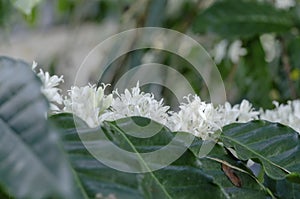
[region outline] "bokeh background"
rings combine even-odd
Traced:
[[[232,103],[238,103],[245,98],[252,102],[255,107],[271,108],[273,99],[282,102],[298,98],[300,93],[300,39],[299,35],[300,21],[300,2],[295,0],[153,0],[11,0],[0,0],[0,54],[24,60],[28,62],[37,61],[41,67],[47,70],[52,74],[64,75],[65,83],[61,86],[64,93],[72,86],[78,68],[87,54],[96,45],[110,36],[128,29],[139,27],[160,27],[172,29],[190,36],[201,44],[215,61],[224,81],[228,101]],[[144,49],[131,52],[117,59],[111,66],[104,79],[98,80],[95,72],[99,64],[96,56],[92,62],[96,65],[86,74],[82,74],[82,78],[87,82],[95,82],[99,81],[114,85],[118,79],[128,70],[141,64],[154,62],[172,66],[187,78],[196,92],[205,100],[209,100],[209,95],[205,84],[190,64],[180,57],[170,53],[153,49]],[[152,85],[149,89],[154,92],[158,98],[164,97],[168,105],[175,106],[176,102],[172,102],[172,93],[167,89]],[[193,49],[189,49],[187,53],[193,53]]]

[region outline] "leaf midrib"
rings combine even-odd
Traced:
[[[271,161],[255,151],[248,147],[242,143],[235,140],[236,139],[232,139],[232,138],[227,136],[221,135],[221,137],[225,138],[245,148],[249,151],[256,155],[257,156],[261,158],[270,164],[275,166],[279,168],[288,174],[292,173],[283,167]],[[237,153],[239,153],[238,151]]]
[[[132,142],[128,139],[126,135],[122,130],[117,127],[113,125],[110,125],[115,129],[123,136],[130,146],[140,159],[150,174],[152,178],[156,181],[159,186],[163,191],[166,196],[170,199],[173,199],[162,184],[160,182],[152,172],[150,168],[149,168],[147,164],[141,156],[139,152],[136,149]]]

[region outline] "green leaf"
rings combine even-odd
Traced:
[[[269,187],[276,197],[276,198],[285,199],[296,199],[300,198],[300,184],[294,183],[291,182],[285,179],[281,180],[275,180],[271,179],[267,176],[265,176],[265,180],[264,184]]]
[[[226,194],[219,185],[214,182],[214,178],[200,170],[198,164],[198,159],[192,152],[187,149],[186,144],[193,142],[194,138],[191,134],[179,132],[175,133],[164,127],[158,133],[151,137],[144,139],[138,139],[128,134],[129,125],[133,125],[132,122],[139,123],[144,120],[149,120],[149,119],[138,117],[132,118],[126,118],[112,123],[108,123],[110,126],[110,132],[106,132],[114,139],[117,138],[118,142],[113,142],[118,146],[123,148],[129,146],[121,140],[126,140],[135,152],[140,154],[142,159],[152,160],[147,162],[140,161],[147,165],[141,165],[149,168],[148,172],[143,175],[141,184],[145,198],[200,198],[226,198]],[[159,155],[152,159],[141,155],[143,152],[159,151]],[[166,160],[174,155],[180,155],[168,165]],[[162,164],[166,166],[157,170],[152,170],[152,165],[159,165]],[[151,122],[152,131],[161,125],[153,121]],[[141,130],[138,132],[143,135],[146,132]],[[131,128],[131,135],[134,128]],[[162,150],[167,148],[171,150]],[[183,153],[179,153],[183,149]],[[147,128],[146,129],[151,131],[151,129]]]
[[[267,189],[264,185],[260,183],[252,173],[249,168],[246,167],[244,163],[230,155],[220,144],[216,144],[206,157],[199,158],[199,162],[201,170],[214,178],[214,182],[218,184],[230,198],[237,198],[235,199],[244,198],[266,198],[270,197]],[[231,172],[239,179],[241,186],[239,187],[235,186],[229,177],[225,175],[224,171],[221,169],[223,164],[229,167]],[[191,147],[191,148],[196,157],[203,143],[200,139],[196,138]]]
[[[249,37],[260,34],[264,33],[275,32],[281,32],[289,30],[293,26],[293,22],[291,14],[287,11],[279,10],[269,4],[265,3],[261,3],[256,1],[242,0],[238,1],[234,0],[226,0],[222,1],[218,1],[210,7],[203,12],[198,15],[193,26],[193,30],[200,33],[207,32],[212,32],[220,35],[221,36],[230,38],[235,37]]]
[[[184,199],[195,198],[203,199],[207,198],[216,199],[227,198],[227,195],[223,189],[215,182],[213,177],[209,175],[211,173],[205,173],[203,170],[199,169],[197,158],[195,158],[194,154],[189,151],[187,151],[180,159],[176,161],[171,165],[164,168],[145,175],[142,182],[142,186],[145,193],[146,198],[180,198]],[[221,171],[220,166],[217,171]]]
[[[207,193],[202,197],[211,196],[210,198],[220,198],[221,192],[220,187],[212,182],[212,178],[199,170],[190,166],[191,161],[195,163],[196,159],[191,153],[180,158],[185,159],[185,163],[181,162],[182,166],[178,165],[170,166],[158,171],[138,174],[127,173],[116,170],[109,167],[96,160],[86,149],[81,142],[77,132],[81,133],[85,136],[89,135],[90,141],[98,137],[94,137],[98,134],[102,134],[108,136],[111,142],[118,147],[128,151],[134,151],[139,154],[156,150],[164,146],[172,140],[174,136],[168,129],[164,128],[157,134],[149,138],[138,140],[134,135],[137,131],[129,126],[133,125],[132,121],[144,125],[148,124],[149,119],[141,118],[125,119],[114,122],[106,122],[101,128],[91,129],[87,129],[85,124],[76,118],[77,130],[75,129],[74,120],[72,115],[64,114],[59,114],[50,118],[58,125],[64,124],[62,127],[64,135],[65,148],[69,155],[74,169],[78,177],[82,190],[88,198],[93,198],[98,192],[105,196],[111,193],[118,198],[178,198],[178,194],[182,196],[186,195],[186,197],[199,195],[199,189],[203,189]],[[107,161],[109,157],[116,165],[134,166],[145,163],[142,161],[130,161],[120,162],[120,160],[116,160],[116,154],[111,154],[107,149],[103,148],[108,155],[103,159]],[[122,131],[123,128],[130,132],[131,136]],[[154,128],[161,125],[154,122]],[[149,169],[150,165],[141,165]],[[182,181],[183,178],[189,181]],[[191,186],[186,186],[188,184]]]
[[[139,117],[127,118],[112,122],[105,122],[101,127],[93,129],[89,129],[85,123],[80,119],[69,114],[60,114],[52,116],[51,120],[61,128],[65,149],[68,153],[80,188],[85,198],[94,198],[99,192],[104,196],[112,194],[118,198],[210,198],[240,198],[245,196],[263,198],[269,197],[266,191],[250,174],[250,171],[240,169],[235,171],[238,176],[242,179],[242,187],[235,187],[222,170],[222,163],[215,160],[213,158],[236,165],[238,169],[243,167],[237,163],[237,160],[232,159],[221,146],[217,145],[209,155],[209,159],[205,157],[201,158],[197,157],[197,148],[203,144],[199,139],[194,140],[191,150],[187,147],[189,143],[187,138],[195,138],[190,134],[177,132],[173,133],[163,126],[148,119]],[[117,159],[118,154],[116,154],[107,149],[107,144],[100,135],[105,135],[114,146],[129,152],[134,152],[138,154],[143,158],[143,154],[161,149],[173,141],[179,146],[174,148],[166,155],[162,153],[161,159],[166,159],[182,147],[186,149],[180,157],[169,165],[161,169],[137,174],[122,172],[109,167],[102,163],[109,160],[118,166],[138,167],[150,169],[153,165],[159,165],[159,161],[154,160],[146,162],[137,160],[130,157],[123,159]],[[87,150],[89,142],[93,143],[100,142],[103,147],[97,146],[104,151],[103,156],[99,161]],[[152,134],[157,131],[157,134],[145,138],[146,134]],[[80,139],[83,138],[86,148]],[[136,128],[137,123],[142,129]],[[76,121],[77,130],[75,127],[74,121]]]
[[[48,109],[48,103],[41,91],[41,83],[31,69],[31,66],[23,62],[4,57],[0,57],[0,177],[0,182],[8,193],[12,193],[18,198],[43,198],[47,196],[62,196],[70,198],[74,198],[73,194],[71,173],[68,171],[69,167],[63,154],[58,145],[59,140],[57,134],[50,128],[46,119],[46,113]]]
[[[27,15],[31,14],[32,9],[42,0],[11,0],[14,6],[24,13],[25,14]]]
[[[91,129],[81,120],[70,114],[57,114],[59,115],[54,115],[49,119],[60,128],[64,144],[64,148],[67,152],[75,175],[77,179],[77,184],[81,192],[82,198],[94,198],[98,195],[106,196],[113,195],[117,198],[127,199],[138,198],[143,198],[138,187],[138,175],[136,174],[122,172],[111,168],[99,161],[91,154],[89,152],[83,144],[78,134],[80,132],[90,134],[99,133],[104,134],[101,129]],[[75,125],[74,118],[76,121],[77,129]]]
[[[290,128],[276,123],[272,123],[265,121],[254,121],[249,123],[239,124],[234,124],[224,127],[223,132],[220,137],[225,146],[229,148],[233,147],[241,160],[253,159],[261,163],[265,172],[270,178],[278,180],[284,179],[287,174],[294,172],[300,174],[300,151],[299,146],[300,142],[299,138],[299,134]]]

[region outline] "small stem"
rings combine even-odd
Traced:
[[[230,99],[232,92],[232,86],[234,79],[236,73],[238,68],[238,64],[233,64],[232,68],[229,74],[227,79],[228,83],[228,96]]]
[[[290,77],[291,69],[290,61],[289,58],[286,46],[286,44],[283,38],[279,38],[279,40],[282,46],[282,61],[285,73],[286,73],[287,78],[289,86],[289,88],[292,100],[293,99],[295,99],[297,95],[296,92],[295,86],[294,86],[293,82]]]

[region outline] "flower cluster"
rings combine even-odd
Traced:
[[[275,108],[272,110],[264,110],[256,111],[248,100],[243,100],[240,104],[232,105],[228,102],[223,105],[214,106],[212,103],[207,103],[201,100],[199,96],[195,95],[190,95],[185,97],[186,102],[181,104],[177,113],[169,110],[170,107],[164,105],[163,100],[156,100],[153,94],[140,91],[139,83],[134,87],[130,89],[125,89],[124,93],[119,93],[116,89],[112,94],[106,95],[104,93],[107,85],[103,84],[97,88],[95,84],[82,87],[73,86],[68,92],[68,96],[62,97],[58,85],[63,82],[63,76],[59,77],[55,75],[50,76],[48,72],[41,70],[36,74],[41,80],[43,84],[42,91],[48,99],[50,103],[50,110],[55,113],[62,112],[69,112],[74,114],[82,119],[91,127],[95,127],[99,125],[104,121],[111,121],[132,116],[140,116],[149,118],[162,124],[168,127],[173,131],[185,131],[193,134],[205,140],[210,139],[214,139],[215,132],[222,129],[226,125],[233,123],[242,123],[257,119],[261,119],[280,123],[291,127],[300,133],[300,100],[290,101],[286,104],[281,104],[274,102]],[[33,63],[33,71],[36,67],[36,63]],[[56,105],[62,105],[61,109]]]
[[[221,118],[217,111],[212,104],[201,101],[199,97],[195,95],[194,97],[188,96],[184,98],[187,99],[187,103],[183,103],[179,106],[180,110],[179,112],[173,112],[170,118],[168,127],[174,131],[183,131],[190,132],[196,136],[201,138],[205,140],[211,138],[213,133],[217,130],[221,129],[222,125],[221,122]]]
[[[260,117],[260,119],[266,120],[271,122],[275,122],[283,124],[289,126],[298,132],[300,132],[300,100],[296,100],[292,101],[288,101],[287,104],[279,104],[278,102],[274,101],[273,103],[276,107],[272,110],[261,110]]]
[[[198,137],[200,137],[204,140],[213,138],[214,133],[218,130],[221,130],[223,126],[233,123],[238,123],[247,122],[258,118],[259,112],[254,110],[251,105],[247,100],[243,100],[241,104],[238,104],[233,106],[228,102],[215,108],[213,104],[204,102],[196,95],[191,98],[190,96],[186,97],[188,103],[183,103],[180,107],[180,111],[176,113],[172,113],[169,122],[169,128],[175,131],[186,131],[191,133]]]
[[[34,61],[32,65],[32,69],[35,73],[36,72],[37,76],[41,79],[42,83],[43,84],[41,89],[43,94],[45,95],[50,103],[50,110],[54,112],[58,112],[60,110],[58,106],[58,105],[62,105],[63,99],[61,93],[60,94],[61,91],[58,87],[60,83],[64,82],[63,77],[63,76],[58,77],[57,75],[49,76],[51,75],[47,72],[44,72],[42,69],[37,73],[35,70],[37,66],[37,63],[35,62]]]
[[[83,87],[79,87],[75,86],[71,88],[68,92],[68,97],[65,97],[63,102],[65,106],[63,111],[72,113],[76,115],[85,121],[90,127],[94,127],[98,126],[101,122],[102,115],[110,106],[112,102],[112,94],[108,95],[104,95],[104,91],[107,85],[103,84],[97,88],[96,85],[90,85]]]
[[[115,120],[126,117],[135,116],[141,116],[146,117],[166,125],[168,117],[167,110],[168,112],[169,107],[163,105],[163,98],[159,102],[155,99],[153,94],[141,92],[139,87],[139,83],[137,83],[136,87],[132,87],[131,92],[126,88],[123,94],[119,94],[117,90],[113,92],[117,97],[112,100],[111,109],[110,111],[104,114],[102,118],[106,120]]]

